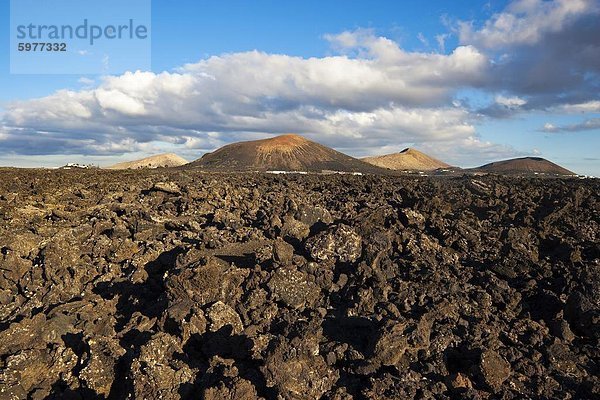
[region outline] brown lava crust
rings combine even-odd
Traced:
[[[84,398],[207,399],[449,399],[598,398],[600,394],[599,348],[600,326],[600,184],[595,180],[514,178],[494,176],[426,177],[221,175],[185,170],[127,171],[54,171],[2,169],[0,177],[0,399]]]

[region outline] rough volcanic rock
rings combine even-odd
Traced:
[[[205,390],[202,398],[206,400],[253,400],[263,398],[258,396],[255,388],[250,381],[236,377],[231,380],[231,383],[226,383],[222,382],[216,387],[212,387]]]
[[[292,269],[284,268],[279,268],[273,275],[267,284],[269,289],[275,298],[282,301],[291,307],[296,308],[302,308],[314,305],[320,294],[320,290],[316,284],[308,280],[309,276],[306,273]]]
[[[357,260],[361,254],[361,238],[354,229],[346,225],[342,224],[331,228],[312,237],[306,242],[306,248],[312,258],[318,261],[325,261],[334,259],[341,262],[352,262]]]
[[[195,372],[184,362],[183,351],[177,340],[173,336],[162,332],[156,334],[145,344],[141,347],[139,356],[134,359],[131,366],[131,379],[133,380],[134,398],[165,399],[179,398],[185,392],[185,384],[191,385],[195,378]]]
[[[325,392],[329,391],[338,379],[338,372],[331,369],[318,353],[318,345],[314,340],[297,338],[290,343],[286,340],[282,340],[275,344],[273,350],[266,356],[265,365],[262,369],[265,375],[267,387],[274,387],[282,399],[299,399],[315,400],[320,398]]]
[[[273,255],[272,257],[275,262],[282,264],[287,264],[291,263],[294,254],[294,250],[293,246],[289,244],[282,240],[275,240],[273,244]]]
[[[243,330],[243,326],[239,316],[234,309],[218,300],[217,302],[208,308],[206,314],[209,322],[208,329],[210,331],[215,332],[224,327],[229,327],[234,334],[238,334]]]
[[[480,363],[480,370],[486,384],[490,386],[493,390],[498,390],[501,386],[508,378],[510,375],[510,364],[505,360],[496,352],[492,350],[487,350],[482,353]]]
[[[120,171],[84,170],[36,171],[0,169],[0,398],[151,399],[431,399],[592,399],[600,397],[598,366],[600,321],[600,184],[595,180],[487,176],[413,177],[329,175],[203,174],[196,169]]]

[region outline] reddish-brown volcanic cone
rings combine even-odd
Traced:
[[[537,173],[553,175],[575,175],[574,173],[560,166],[545,159],[536,157],[525,157],[523,158],[511,159],[487,164],[475,169],[482,172],[505,174],[533,174]]]
[[[395,170],[405,170],[428,171],[444,168],[448,168],[451,166],[443,162],[414,149],[408,148],[402,151],[402,152],[378,156],[363,158],[362,160],[371,164],[384,168]]]
[[[242,171],[305,171],[316,172],[329,171],[375,173],[383,173],[383,170],[374,166],[297,135],[287,134],[268,139],[234,143],[225,146],[211,153],[207,153],[197,160],[189,164],[190,167],[197,167],[205,170],[229,172]]]

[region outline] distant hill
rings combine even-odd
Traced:
[[[373,173],[378,174],[386,172],[382,169],[324,146],[298,135],[288,134],[268,139],[233,143],[225,146],[211,153],[207,153],[197,160],[189,164],[190,167],[196,167],[211,171],[235,172],[240,171],[295,171],[318,172],[328,171]]]
[[[362,160],[368,163],[384,168],[395,170],[405,170],[428,171],[434,170],[442,168],[448,168],[452,166],[427,155],[417,150],[411,148],[407,148],[400,152],[386,155],[362,158]]]
[[[175,167],[187,164],[189,162],[178,155],[171,153],[166,153],[152,156],[138,160],[128,162],[124,162],[113,165],[106,168],[111,169],[140,169],[147,168],[170,167]]]
[[[471,170],[483,172],[505,174],[532,174],[567,175],[574,175],[576,174],[562,167],[543,158],[535,157],[525,157],[489,163],[480,167]]]

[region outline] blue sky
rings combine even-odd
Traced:
[[[242,1],[152,0],[152,70],[156,72],[167,71],[212,55],[258,49],[265,52],[310,57],[326,56],[331,53],[328,43],[323,39],[323,35],[361,28],[373,28],[391,38],[399,41],[408,49],[425,49],[424,45],[416,38],[419,32],[429,36],[433,46],[434,35],[448,32],[441,20],[444,15],[469,19],[485,17],[494,10],[501,10],[506,1],[491,1],[484,5],[478,0],[465,0],[458,2],[439,0],[425,2],[416,0],[396,1],[358,1],[354,0],[318,1],[310,0],[292,4],[275,0]],[[13,100],[46,95],[56,90],[67,88],[78,89],[80,75],[51,76],[41,75],[10,75],[10,53],[6,47],[9,40],[8,22],[10,18],[10,1],[0,2],[0,20],[6,28],[0,31],[0,41],[3,45],[0,54],[0,101],[4,103]]]
[[[356,156],[392,152],[411,145],[460,166],[473,166],[498,159],[530,155],[543,156],[580,173],[600,176],[600,117],[599,56],[598,0],[530,1],[309,1],[289,3],[278,1],[195,1],[153,0],[152,5],[152,69],[105,77],[98,75],[10,75],[9,2],[0,3],[0,113],[0,165],[62,165],[65,160],[97,163],[102,165],[164,151],[176,151],[190,160],[228,142],[294,131]]]

